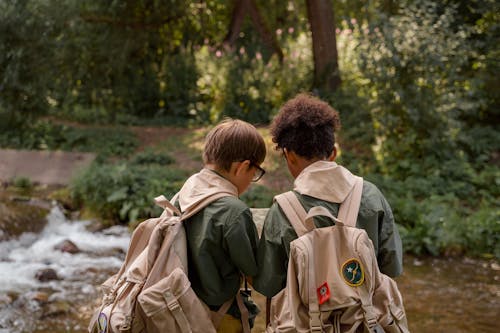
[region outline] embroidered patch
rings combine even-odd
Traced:
[[[353,258],[346,261],[342,266],[341,272],[344,279],[348,285],[353,286],[357,286],[361,285],[364,281],[364,272],[361,263],[358,259]]]
[[[330,292],[329,287],[327,282],[324,282],[317,290],[318,301],[320,305],[326,302],[330,297]]]
[[[97,325],[98,333],[106,333],[107,331],[107,316],[103,313],[101,312],[98,317]]]

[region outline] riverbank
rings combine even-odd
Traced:
[[[100,303],[99,285],[118,269],[128,242],[129,233],[125,227],[115,227],[97,232],[88,231],[87,227],[90,221],[70,220],[56,207],[52,209],[46,227],[39,233],[26,233],[16,239],[0,242],[0,326],[0,333],[35,332],[65,332],[84,333],[93,310]],[[404,255],[404,274],[396,279],[404,299],[410,328],[412,333],[443,332],[465,333],[472,332],[494,333],[498,331],[497,315],[500,308],[500,266],[498,262],[460,257],[420,257]],[[254,332],[264,332],[265,298],[254,291],[253,297],[262,310],[256,321]],[[34,277],[40,268],[52,268],[59,279],[40,281]],[[71,241],[81,252],[71,253],[58,251],[56,245],[65,239]],[[254,211],[258,229],[266,210],[261,209]]]

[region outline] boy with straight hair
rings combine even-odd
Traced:
[[[338,113],[324,101],[310,95],[302,93],[285,103],[273,121],[271,127],[272,139],[278,149],[282,150],[289,171],[294,178],[294,193],[306,211],[315,206],[322,206],[328,209],[334,216],[338,215],[339,207],[354,185],[349,183],[345,175],[351,172],[334,162],[337,152],[335,145],[335,131],[340,125]],[[374,184],[364,180],[360,205],[356,226],[365,230],[373,243],[380,271],[392,277],[402,274],[402,244],[390,207],[384,196]],[[254,288],[269,298],[273,297],[285,287],[290,249],[290,242],[297,238],[296,232],[277,203],[274,202],[265,219],[259,245],[257,259],[259,270],[253,281]],[[313,220],[316,228],[331,226],[335,223],[329,218],[318,217]]]
[[[190,177],[179,192],[176,202],[181,211],[187,211],[192,206],[198,204],[216,192],[225,192],[227,195],[212,202],[196,214],[184,221],[187,241],[188,261],[188,274],[191,285],[196,294],[212,311],[217,312],[223,304],[234,298],[239,292],[243,276],[253,276],[258,272],[256,254],[258,243],[258,234],[249,207],[238,198],[249,186],[251,182],[257,181],[266,173],[260,166],[266,155],[266,147],[263,139],[254,126],[241,120],[226,119],[211,130],[206,137],[203,155],[204,169]],[[233,302],[218,328],[218,332],[242,332],[241,315],[236,302]],[[258,308],[250,306],[250,319],[256,316]]]

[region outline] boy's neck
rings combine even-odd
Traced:
[[[204,168],[209,170],[226,179],[229,180],[228,173],[228,172],[218,167],[217,165],[213,164],[206,164],[205,163]]]

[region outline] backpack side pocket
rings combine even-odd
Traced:
[[[207,306],[198,298],[192,289],[187,276],[181,268],[176,268],[170,274],[153,285],[143,290],[138,297],[138,304],[141,311],[147,332],[200,332],[215,333],[216,331],[211,320]]]

